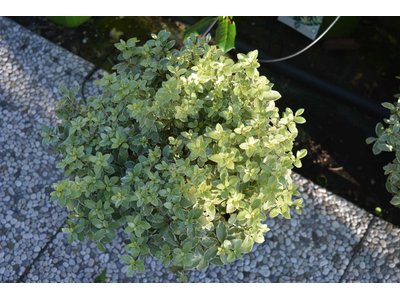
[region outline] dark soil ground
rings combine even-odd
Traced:
[[[303,167],[294,171],[373,213],[381,209],[380,217],[400,226],[400,210],[390,204],[391,195],[385,189],[386,176],[384,176],[382,167],[394,158],[394,154],[386,153],[374,156],[370,145],[365,145],[365,139],[370,136],[374,136],[374,129],[377,122],[383,122],[380,115],[353,105],[326,93],[318,92],[311,87],[301,85],[294,76],[284,75],[272,70],[268,64],[262,64],[261,72],[275,83],[275,88],[284,96],[276,104],[281,108],[290,107],[294,110],[300,108],[305,108],[306,123],[300,126],[300,132],[296,149],[308,148],[308,154],[303,160]],[[354,19],[342,18],[341,23],[318,43],[304,53],[286,62],[292,66],[374,103],[389,102],[395,101],[394,94],[398,93],[400,82],[394,78],[400,74],[400,17],[361,17]],[[180,45],[181,33],[188,21],[179,17],[94,17],[77,28],[66,28],[55,24],[44,17],[11,17],[15,21],[74,53],[96,64],[101,64],[102,68],[109,71],[116,62],[115,53],[111,53],[107,59],[101,59],[109,54],[113,44],[120,38],[126,39],[135,36],[144,41],[148,39],[151,33],[166,29],[172,32],[172,36]],[[309,44],[310,40],[278,21],[276,17],[235,17],[237,26],[237,38],[253,48],[262,50],[272,57],[282,57],[296,52]]]

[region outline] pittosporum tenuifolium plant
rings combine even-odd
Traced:
[[[390,110],[390,115],[389,119],[384,119],[384,123],[389,124],[386,128],[382,123],[378,123],[375,128],[375,131],[378,137],[371,137],[367,138],[366,143],[369,144],[374,143],[372,150],[375,156],[384,151],[391,152],[395,152],[395,158],[393,162],[383,167],[385,175],[389,175],[386,184],[386,188],[393,196],[391,202],[395,207],[400,207],[400,121],[400,94],[396,94],[395,97],[399,98],[397,102],[393,104],[388,102],[382,103],[382,106]],[[400,79],[399,75],[397,78]]]
[[[268,214],[271,218],[280,215],[290,219],[290,207],[301,213],[302,199],[292,201],[292,195],[300,195],[290,177],[293,166],[301,167],[300,159],[306,155],[306,150],[298,151],[295,156],[292,152],[293,142],[297,135],[296,123],[304,123],[303,108],[295,113],[288,107],[281,118],[275,103],[280,97],[266,77],[258,75],[257,51],[238,55],[237,63],[223,54],[223,50],[208,44],[210,37],[197,39],[192,34],[181,50],[172,50],[175,41],[168,41],[169,33],[163,30],[140,47],[136,46],[139,41],[135,38],[117,44],[122,62],[115,66],[117,72],[110,75],[105,73],[103,78],[97,82],[104,90],[101,96],[89,98],[87,104],[76,101],[77,88],[67,89],[63,83],[59,87],[62,98],[58,104],[57,116],[62,119],[62,124],[53,128],[43,127],[44,142],[53,142],[55,149],[64,156],[57,167],[65,170],[66,179],[55,183],[51,198],[71,210],[69,228],[64,229],[70,242],[87,238],[96,242],[99,249],[104,251],[104,244],[114,240],[117,228],[123,227],[129,238],[125,248],[128,254],[120,258],[130,266],[127,272],[129,276],[136,270],[144,272],[143,257],[153,256],[185,281],[188,269],[204,270],[211,264],[219,266],[230,263],[251,251],[254,243],[262,243],[268,228],[263,222]]]

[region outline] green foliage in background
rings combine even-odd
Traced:
[[[73,27],[77,27],[92,17],[88,16],[48,16],[47,18],[60,25],[73,28]]]
[[[236,24],[232,19],[233,17],[224,16],[219,17],[216,32],[216,43],[225,53],[236,47],[235,46]],[[188,28],[183,31],[183,39],[186,39],[192,33],[196,35],[203,34],[215,20],[215,17],[204,17],[198,22],[192,26]]]
[[[189,37],[192,33],[196,35],[196,36],[202,34],[206,32],[206,31],[209,27],[214,22],[215,18],[216,17],[205,17],[193,25],[187,28],[182,32],[183,36],[183,39],[185,39]]]
[[[390,152],[395,152],[395,159],[383,168],[385,172],[384,174],[389,176],[386,183],[386,189],[394,195],[390,203],[400,208],[400,121],[399,123],[400,115],[400,93],[394,96],[399,98],[397,102],[392,104],[393,103],[386,102],[382,103],[382,106],[390,110],[390,115],[389,119],[384,119],[384,123],[388,124],[387,128],[381,123],[377,123],[375,130],[377,137],[369,137],[366,141],[367,144],[375,143],[374,144],[372,149],[375,156],[383,151]],[[400,77],[395,77],[399,79]]]
[[[250,251],[255,243],[262,243],[269,228],[264,223],[266,216],[290,218],[290,207],[301,213],[302,199],[292,200],[292,195],[299,195],[291,178],[292,166],[301,167],[301,158],[306,155],[306,149],[292,154],[293,143],[298,133],[296,123],[304,123],[303,108],[294,113],[289,107],[281,116],[274,102],[282,96],[272,89],[273,84],[258,72],[257,51],[237,55],[238,63],[228,58],[220,48],[209,45],[210,35],[203,39],[190,34],[181,50],[171,50],[175,42],[168,40],[170,34],[164,30],[141,46],[137,46],[138,40],[134,38],[116,44],[121,62],[115,66],[117,73],[107,74],[97,82],[103,89],[102,95],[89,98],[87,105],[76,99],[77,87],[69,89],[61,82],[59,89],[62,97],[58,104],[57,115],[63,123],[52,128],[43,125],[44,144],[52,141],[55,150],[64,156],[56,167],[64,169],[66,178],[54,184],[51,198],[70,210],[69,228],[63,228],[70,242],[87,238],[96,242],[100,250],[105,251],[104,243],[112,243],[120,227],[127,234],[126,253],[120,259],[130,266],[126,273],[131,276],[134,271],[144,272],[144,257],[153,256],[185,281],[189,269],[205,270],[211,263],[218,266],[231,263]]]

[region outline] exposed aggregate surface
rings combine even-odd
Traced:
[[[112,244],[106,245],[106,253],[101,253],[91,241],[68,244],[65,235],[59,231],[65,224],[67,212],[56,203],[48,201],[52,182],[62,178],[62,172],[55,167],[58,158],[49,146],[42,147],[41,124],[56,124],[54,113],[58,97],[57,87],[61,80],[70,86],[81,84],[86,74],[92,69],[93,65],[27,30],[7,18],[0,17],[0,282],[92,282],[106,268],[106,282],[176,282],[176,278],[154,259],[145,259],[146,273],[135,273],[131,278],[125,275],[126,266],[118,257],[125,253],[122,233]],[[301,197],[305,200],[301,217],[293,212],[291,221],[280,217],[266,220],[271,230],[267,233],[265,242],[254,246],[253,251],[231,265],[220,267],[211,266],[206,272],[191,271],[188,282],[400,282],[400,229],[370,214],[362,209],[293,173],[293,178],[300,186]],[[85,91],[86,95],[95,94],[98,88],[88,83]]]

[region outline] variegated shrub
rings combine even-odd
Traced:
[[[65,228],[69,241],[89,239],[95,241],[101,250],[114,239],[118,228],[122,227],[129,236],[125,249],[127,253],[120,258],[129,265],[128,276],[136,270],[144,271],[143,257],[152,256],[181,276],[181,281],[185,281],[187,270],[193,269],[204,270],[211,264],[225,265],[251,251],[254,243],[262,243],[268,228],[263,222],[268,214],[271,218],[280,215],[290,219],[290,207],[301,213],[302,199],[292,200],[292,195],[299,195],[291,178],[292,166],[301,167],[300,159],[306,155],[305,150],[292,154],[293,142],[297,135],[296,123],[305,123],[301,109],[295,113],[289,108],[280,116],[275,103],[280,97],[266,77],[258,75],[257,51],[238,55],[236,63],[215,46],[209,45],[210,35],[206,39],[189,36],[181,50],[172,49],[175,41],[168,41],[169,33],[162,31],[142,46],[137,46],[138,40],[134,38],[115,45],[122,52],[119,56],[122,62],[115,66],[117,73],[107,74],[97,82],[103,89],[102,95],[89,98],[87,104],[76,100],[77,88],[67,89],[64,84],[60,84],[61,99],[57,116],[62,119],[62,125],[51,128],[44,126],[43,131],[44,143],[51,141],[63,158],[57,167],[65,169],[65,180],[55,183],[51,198],[70,210],[69,228]]]

